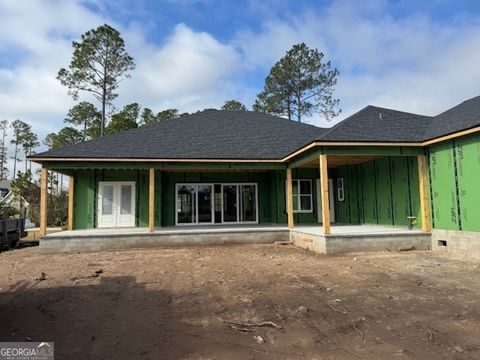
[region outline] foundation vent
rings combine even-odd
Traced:
[[[441,247],[447,247],[447,240],[438,240],[438,246]]]

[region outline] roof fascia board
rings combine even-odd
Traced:
[[[153,168],[161,170],[206,170],[210,169],[219,170],[279,170],[286,169],[286,163],[258,163],[253,162],[247,163],[242,162],[238,163],[231,162],[231,163],[181,162],[170,163],[150,162],[104,162],[66,161],[62,162],[58,161],[43,162],[43,166],[47,168],[56,171],[62,171],[66,169],[75,169],[79,170],[84,169],[109,169],[113,170],[124,169],[139,169],[137,170]]]
[[[476,126],[478,127],[471,128],[466,130],[464,130],[447,135],[442,136],[428,140],[422,143],[423,146],[427,146],[444,141],[463,136],[475,133],[480,132],[480,126]]]

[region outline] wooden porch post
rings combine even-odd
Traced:
[[[48,170],[42,166],[41,172],[40,187],[40,220],[39,218],[40,224],[40,236],[45,236],[47,232],[47,199],[48,193],[47,189],[48,179]]]
[[[69,180],[68,199],[68,230],[73,230],[74,226],[74,178],[73,176],[69,176]]]
[[[287,177],[287,210],[288,228],[291,229],[294,227],[293,210],[293,201],[292,180],[292,170],[291,168],[287,168],[286,179]]]
[[[323,231],[324,235],[330,234],[330,215],[329,200],[328,177],[328,170],[327,155],[321,155],[319,157],[320,182],[321,188],[322,217]]]
[[[418,155],[417,157],[419,178],[419,189],[421,210],[422,232],[431,232],[430,211],[429,192],[428,188],[427,167],[427,160],[425,155]]]
[[[150,233],[154,232],[155,224],[155,170],[154,168],[150,168],[149,173],[149,231]]]

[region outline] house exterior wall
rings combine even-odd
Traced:
[[[337,181],[334,181],[336,218],[338,223],[359,224],[375,224],[401,226],[408,226],[410,222],[407,216],[416,216],[416,221],[413,227],[420,228],[421,224],[419,190],[417,158],[410,156],[390,156],[360,164],[339,167],[334,170],[335,179],[344,178],[344,201],[339,201],[337,194]]]
[[[478,183],[480,175],[480,134],[474,134],[432,145],[429,149],[429,169],[433,213],[432,220],[435,229],[451,230],[480,231],[480,216],[479,212],[480,196],[478,189]]]
[[[75,188],[74,215],[74,229],[82,229],[95,228],[97,221],[97,200],[98,182],[103,181],[134,181],[136,184],[136,212],[135,216],[136,220],[136,226],[140,227],[144,227],[148,226],[148,170],[76,170],[74,173]],[[157,203],[161,199],[157,198]]]
[[[258,184],[258,191],[259,223],[287,224],[285,189],[285,170],[222,172],[197,172],[193,171],[183,172],[162,171],[157,170],[155,176],[155,226],[175,226],[175,184],[180,183],[229,183],[254,182]],[[97,223],[97,203],[98,181],[134,181],[136,185],[136,227],[148,227],[148,205],[149,177],[148,170],[105,170],[76,170],[73,175],[75,180],[74,223],[74,229],[84,229],[95,228]],[[294,214],[295,223],[301,224],[316,223],[318,218],[316,202],[317,198],[316,179],[318,179],[318,169],[294,169],[293,178],[312,179],[312,190],[313,208],[311,213]]]
[[[432,207],[432,249],[441,250],[480,258],[480,213],[479,209],[480,195],[478,184],[480,177],[480,134],[472,134],[466,136],[446,141],[433,145],[428,148],[430,188]]]

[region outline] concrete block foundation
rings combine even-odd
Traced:
[[[200,230],[196,231],[170,231],[149,233],[145,231],[141,232],[126,232],[122,233],[117,231],[111,234],[91,231],[80,232],[77,234],[71,234],[72,232],[63,232],[49,235],[40,240],[40,252],[44,253],[67,252],[82,252],[136,248],[159,247],[187,246],[204,245],[233,244],[273,243],[277,241],[288,241],[289,237],[288,229],[280,228],[278,229],[237,230],[233,231],[229,230],[204,231]]]
[[[458,256],[462,256],[475,259],[480,259],[480,232],[476,232],[453,230],[446,230],[434,229],[432,232],[432,236],[431,240],[432,244],[432,250],[446,252],[446,253]]]
[[[338,254],[352,252],[368,252],[383,251],[387,250],[394,251],[401,247],[413,247],[412,250],[430,250],[431,243],[430,234],[417,231],[387,234],[358,234],[352,235],[348,234],[322,235],[310,234],[297,231],[292,231],[290,235],[291,242],[295,245],[313,251],[324,254]]]

